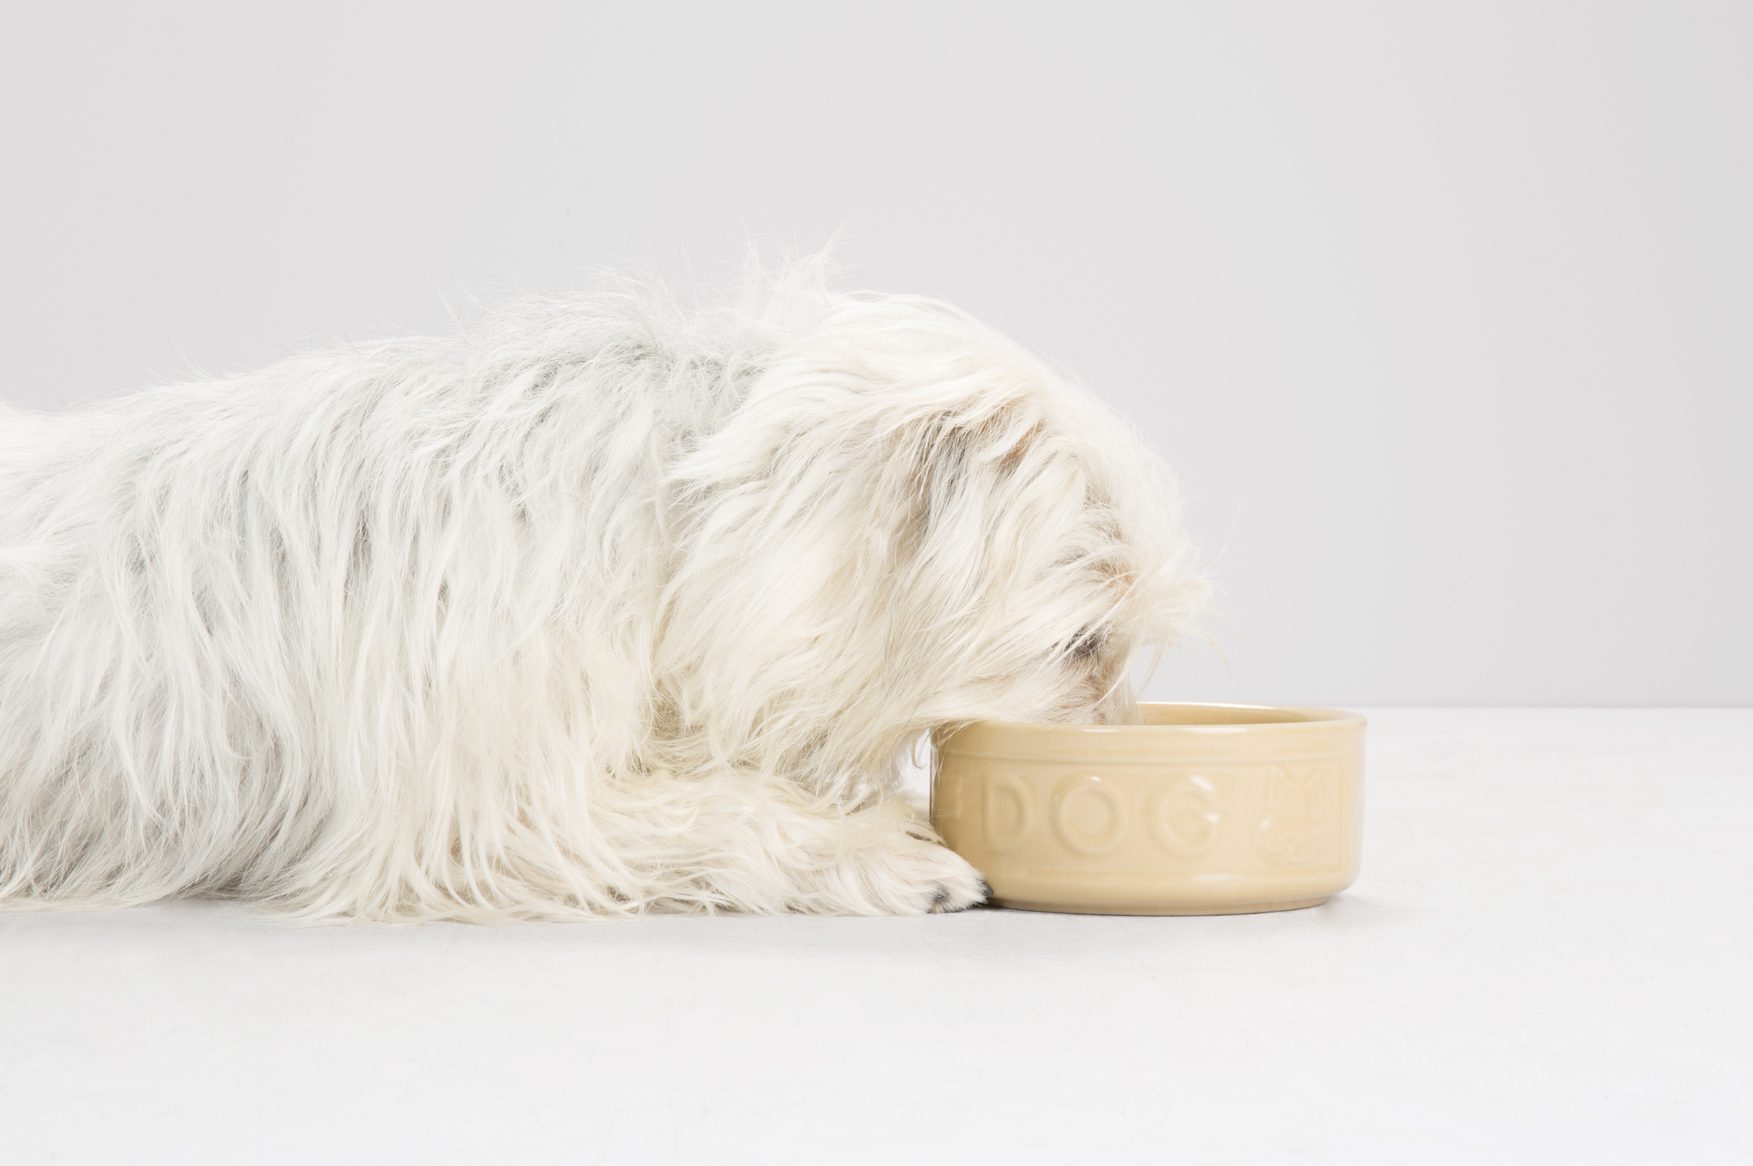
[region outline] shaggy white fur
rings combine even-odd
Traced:
[[[653,288],[625,283],[576,300],[526,299],[455,338],[386,342],[297,357],[233,380],[163,387],[65,416],[0,410],[0,903],[8,907],[139,903],[179,895],[228,895],[303,917],[499,919],[684,910],[902,913],[961,908],[983,896],[979,874],[941,845],[899,791],[898,766],[919,735],[972,718],[1120,718],[1128,705],[1123,666],[1136,643],[1171,639],[1201,601],[1167,474],[1130,428],[1025,351],[945,305],[912,297],[828,294],[812,267],[765,282],[760,304],[685,313]]]

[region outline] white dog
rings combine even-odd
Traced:
[[[1126,715],[1125,662],[1137,643],[1173,639],[1202,599],[1165,471],[1129,427],[1023,350],[943,304],[907,297],[830,295],[797,274],[769,283],[762,304],[684,314],[658,293],[626,285],[579,300],[521,301],[456,339],[393,341],[298,357],[235,380],[164,387],[62,417],[0,410],[0,905],[134,904],[173,896],[226,895],[304,917],[487,919],[688,910],[908,913],[965,908],[985,894],[979,874],[938,842],[901,791],[900,766],[920,735],[970,719],[1113,719]]]

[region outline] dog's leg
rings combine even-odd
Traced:
[[[938,842],[920,810],[897,792],[853,808],[813,796],[792,781],[744,773],[690,780],[692,810],[686,835],[691,853],[679,864],[689,889],[662,899],[759,913],[796,912],[825,914],[906,915],[958,911],[985,901],[989,890],[977,870]]]

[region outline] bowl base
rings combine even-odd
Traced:
[[[1267,913],[1304,909],[1321,905],[1331,899],[1330,894],[1319,897],[1271,902],[1188,906],[1143,907],[1132,905],[1107,906],[1088,903],[1074,905],[994,896],[989,901],[990,905],[1002,908],[1054,913],[1137,916],[1204,916]]]

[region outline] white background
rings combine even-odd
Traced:
[[[235,372],[314,341],[441,329],[494,286],[565,288],[602,266],[650,267],[685,285],[729,278],[748,236],[807,250],[843,228],[847,283],[956,299],[1073,370],[1135,420],[1178,469],[1226,600],[1217,646],[1178,654],[1157,678],[1159,695],[1361,704],[1744,704],[1753,702],[1749,443],[1753,422],[1753,5],[1650,3],[884,5],[8,4],[0,25],[0,399],[59,409],[190,371]],[[988,910],[919,919],[654,919],[596,926],[287,928],[215,902],[96,913],[0,913],[0,1157],[9,1162],[1370,1162],[1744,1162],[1753,1151],[1748,823],[1753,821],[1753,713],[1392,708],[1372,714],[1365,861],[1359,884],[1320,909],[1232,918],[1126,920]]]
[[[685,285],[725,281],[750,237],[810,250],[842,228],[847,285],[935,294],[957,301],[1064,364],[1135,420],[1183,475],[1193,525],[1224,593],[1216,641],[1170,660],[1154,691],[1183,697],[1372,704],[1741,704],[1753,702],[1753,542],[1747,532],[1753,369],[1753,5],[1514,2],[1503,4],[984,5],[201,4],[12,6],[0,38],[0,399],[55,408],[189,373],[238,371],[317,340],[437,330],[494,287],[567,288],[603,265],[654,269]]]

